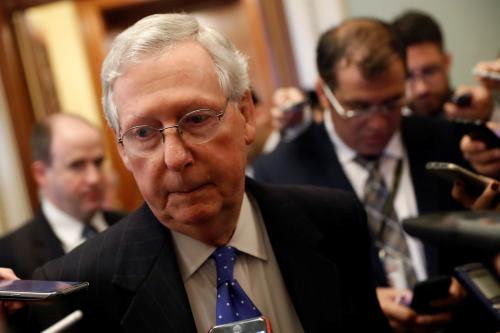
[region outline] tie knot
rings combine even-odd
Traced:
[[[237,249],[233,247],[227,246],[222,247],[218,247],[213,253],[213,257],[216,263],[217,275],[217,286],[221,283],[233,280],[233,276],[234,266],[238,253]]]
[[[89,224],[85,224],[85,226],[82,232],[82,237],[88,240],[89,239],[96,235],[98,233],[96,229],[91,225]]]
[[[365,169],[370,173],[378,169],[379,164],[380,160],[380,157],[368,157],[361,155],[357,155],[354,159],[355,162],[359,165]]]

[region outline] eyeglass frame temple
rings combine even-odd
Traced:
[[[328,85],[323,81],[322,80],[321,84],[326,97],[331,105],[340,116],[344,118],[351,118],[355,116],[354,112],[352,110],[348,110],[346,111],[345,109],[340,103],[333,93]]]

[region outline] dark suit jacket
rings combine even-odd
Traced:
[[[21,227],[0,240],[0,267],[8,267],[13,269],[17,276],[23,279],[30,279],[35,269],[52,260],[65,254],[60,241],[52,229],[42,211],[40,209],[36,214],[34,218]],[[105,221],[109,226],[115,223],[125,216],[121,213],[105,211],[103,213]]]
[[[247,179],[247,192],[257,200],[285,284],[305,332],[391,332],[388,324],[379,307],[374,291],[373,275],[370,267],[366,218],[362,208],[352,195],[338,191],[318,188],[292,188],[263,186]],[[103,331],[114,332],[177,332],[182,333],[197,332],[174,252],[170,231],[157,220],[148,207],[144,205],[115,226],[96,236],[67,255],[49,263],[35,273],[36,278],[90,281],[89,292],[74,295],[74,306],[83,310],[84,316],[81,325],[85,332]]]
[[[444,161],[453,162],[469,167],[463,158],[459,149],[459,142],[463,134],[461,126],[439,119],[435,119],[427,117],[403,117],[401,125],[402,140],[409,159],[412,179],[419,213],[464,209],[451,198],[451,183],[444,181],[439,178],[428,173],[425,168],[425,164],[429,161]],[[299,138],[287,143],[281,143],[273,153],[263,156],[254,163],[254,175],[257,180],[275,184],[306,184],[343,189],[355,193],[340,164],[335,152],[335,148],[330,139],[323,124],[313,124]],[[449,270],[456,263],[446,253],[438,257],[435,248],[427,245],[426,249],[428,269],[431,275]],[[382,266],[374,250],[373,262],[378,286],[387,284]]]

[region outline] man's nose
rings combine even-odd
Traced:
[[[368,125],[370,129],[375,130],[381,130],[385,129],[388,125],[390,120],[389,119],[388,115],[389,116],[386,112],[382,112],[380,109],[371,114],[369,119],[368,120]]]
[[[101,166],[100,165],[96,165],[90,162],[86,169],[85,178],[87,182],[87,183],[92,184],[100,183],[102,181],[103,177],[103,171]]]
[[[163,146],[164,152],[164,161],[168,169],[175,171],[181,171],[187,166],[192,163],[193,159],[192,155],[190,151],[183,140],[181,136],[177,130],[171,130],[163,132],[164,138]]]
[[[427,93],[428,91],[428,86],[423,77],[424,76],[416,76],[416,77],[412,79],[411,84],[412,89],[410,90],[412,91],[414,96],[419,96]]]

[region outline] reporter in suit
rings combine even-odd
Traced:
[[[371,231],[376,247],[373,256],[373,264],[376,274],[378,299],[393,328],[399,332],[407,332],[414,329],[427,330],[450,321],[450,312],[428,317],[419,315],[399,301],[407,296],[417,280],[423,280],[437,270],[438,263],[435,249],[424,247],[419,241],[404,234],[400,224],[401,219],[429,211],[459,207],[449,196],[451,185],[428,174],[424,167],[427,161],[438,160],[462,162],[458,144],[461,134],[460,130],[439,119],[420,117],[405,118],[400,114],[405,102],[405,50],[388,24],[372,19],[350,19],[323,33],[317,45],[317,65],[320,76],[317,85],[317,92],[325,111],[324,124],[312,124],[301,136],[290,142],[281,144],[273,153],[263,156],[254,165],[255,179],[269,183],[294,185],[303,184],[344,189],[357,195],[364,203],[368,213],[372,215]],[[382,187],[387,196],[378,208],[368,202],[375,195],[366,191],[376,188],[379,192]],[[377,165],[370,172],[368,164]],[[396,231],[389,235],[388,229]]]
[[[103,165],[104,157],[104,144],[99,130],[82,118],[71,114],[55,113],[34,126],[32,133],[32,173],[42,196],[41,208],[36,212],[34,218],[21,227],[0,240],[0,266],[10,267],[22,278],[29,279],[35,269],[48,261],[63,255],[71,250],[85,240],[84,228],[90,226],[97,231],[101,231],[122,218],[122,214],[102,210],[105,189]]]
[[[238,249],[234,267],[234,278],[258,310],[269,319],[275,332],[367,331],[390,332],[389,327],[376,299],[369,259],[369,238],[363,209],[350,194],[327,189],[267,187],[245,179],[246,147],[255,137],[254,116],[246,60],[227,39],[185,14],[151,15],[140,21],[117,37],[103,65],[102,78],[106,116],[116,134],[120,154],[126,166],[133,174],[145,201],[143,206],[116,225],[92,239],[65,256],[47,264],[35,273],[36,278],[90,281],[88,294],[75,294],[74,306],[83,310],[82,331],[137,332],[205,332],[222,317],[217,295],[224,284],[216,282],[216,276],[222,268],[215,264],[219,250]]]

